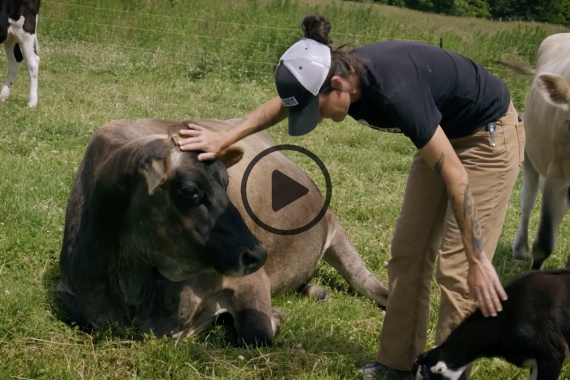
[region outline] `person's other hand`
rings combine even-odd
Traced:
[[[482,312],[485,317],[492,316],[496,316],[498,312],[502,311],[501,300],[505,301],[507,297],[506,293],[501,284],[495,269],[483,252],[481,260],[470,264],[468,272],[468,283],[470,295],[478,304]]]
[[[181,138],[178,143],[181,150],[184,151],[201,151],[205,152],[198,155],[198,160],[203,161],[203,160],[214,159],[220,151],[224,149],[223,143],[224,141],[224,136],[222,132],[218,133],[210,131],[200,126],[193,124],[188,124],[188,129],[180,130],[179,132],[181,136],[188,136],[188,138]]]

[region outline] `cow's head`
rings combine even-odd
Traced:
[[[416,359],[412,366],[412,375],[415,380],[457,380],[465,370],[468,365],[462,365],[446,362],[442,357],[442,351],[441,347],[435,347],[430,350],[419,355]]]
[[[196,152],[184,152],[179,149],[175,137],[158,137],[148,141],[138,149],[135,178],[129,189],[130,200],[127,212],[127,220],[129,241],[143,257],[157,267],[161,274],[173,281],[183,280],[193,274],[215,271],[228,276],[242,276],[255,272],[264,264],[267,254],[264,246],[250,231],[236,208],[231,202],[226,191],[229,181],[227,169],[241,160],[244,151],[240,148],[231,147],[222,152],[216,160],[198,161]]]
[[[570,86],[566,80],[560,75],[546,73],[542,73],[536,77],[536,83],[542,95],[547,102],[566,111],[570,111]]]

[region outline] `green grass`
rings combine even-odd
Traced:
[[[319,267],[314,281],[331,289],[330,299],[318,304],[292,294],[273,300],[288,311],[288,318],[273,348],[237,350],[229,333],[218,325],[194,339],[176,342],[149,336],[145,341],[122,339],[103,332],[93,335],[82,334],[58,321],[60,306],[54,292],[67,196],[91,133],[111,119],[156,117],[175,118],[238,118],[275,95],[270,73],[279,55],[301,35],[298,26],[304,14],[318,8],[330,17],[338,39],[355,45],[388,38],[404,38],[438,43],[441,37],[445,48],[473,57],[505,80],[512,92],[516,107],[522,112],[530,79],[493,67],[492,60],[500,58],[533,65],[539,40],[559,30],[552,26],[498,23],[425,14],[388,7],[323,2],[317,7],[308,0],[298,4],[284,2],[167,1],[101,0],[96,2],[61,0],[71,4],[128,11],[108,13],[97,9],[73,7],[45,1],[41,11],[39,30],[41,55],[38,108],[27,109],[28,79],[24,67],[20,72],[9,101],[0,105],[0,326],[0,379],[248,379],[271,378],[300,379],[357,379],[356,368],[375,358],[383,315],[371,302],[349,290],[344,280],[325,263]],[[390,241],[403,194],[407,171],[414,149],[406,137],[372,131],[348,119],[340,125],[325,121],[315,132],[297,139],[287,136],[285,122],[268,131],[277,143],[292,143],[306,147],[321,158],[331,174],[334,192],[331,205],[371,270],[386,284]],[[505,282],[528,267],[510,260],[509,246],[515,235],[520,209],[520,177],[510,204],[494,263]],[[486,360],[476,363],[473,379],[523,379],[528,375],[499,360]],[[562,223],[556,252],[547,265],[561,267],[569,250],[569,222]],[[428,345],[432,345],[439,297],[434,285]],[[314,166],[292,154],[292,158],[318,179]],[[531,234],[537,226],[537,209],[531,219]],[[220,30],[220,21],[250,25],[225,24],[229,29]],[[168,31],[181,34],[158,34],[152,31]],[[561,379],[570,377],[570,370],[566,369]],[[122,26],[114,29],[100,24]],[[3,54],[0,67],[6,67]]]

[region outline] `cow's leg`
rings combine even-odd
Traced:
[[[26,62],[28,72],[30,79],[30,89],[28,107],[34,107],[37,105],[37,101],[38,75],[40,58],[36,49],[37,45],[36,34],[23,33],[22,37],[21,46],[23,56]]]
[[[234,323],[238,336],[238,345],[271,345],[275,336],[280,330],[283,321],[286,316],[286,311],[279,307],[271,308],[271,293],[270,282],[264,270],[261,269],[256,272],[248,276],[237,279],[232,279],[229,285],[231,296],[231,307],[229,311],[233,315]]]
[[[0,102],[3,102],[8,99],[10,92],[22,62],[23,58],[19,45],[14,37],[9,36],[7,40],[3,44],[7,59],[7,75],[4,84],[0,93]]]
[[[566,163],[555,155],[555,158],[549,167],[547,175],[545,179],[538,230],[533,243],[532,250],[533,259],[531,267],[532,270],[542,270],[546,260],[554,250],[560,224],[564,216],[568,209],[568,180],[564,173],[564,167]]]
[[[89,326],[87,322],[83,317],[81,313],[79,305],[75,297],[68,293],[64,291],[58,291],[59,298],[61,299],[70,322],[71,323],[76,325],[82,330],[87,329]]]
[[[525,152],[524,154],[523,169],[523,186],[521,192],[521,215],[518,230],[512,246],[513,258],[516,260],[523,260],[527,259],[529,246],[528,243],[528,232],[530,215],[535,204],[539,189],[539,175]]]
[[[382,308],[386,308],[388,297],[388,289],[380,283],[378,279],[369,270],[334,214],[330,213],[327,217],[331,218],[331,233],[334,235],[329,246],[325,252],[323,259],[338,271],[351,287],[369,299],[378,303]]]

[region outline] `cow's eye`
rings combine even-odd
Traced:
[[[183,187],[180,189],[180,193],[184,196],[192,199],[197,201],[200,199],[200,195],[198,190],[196,187],[192,186],[190,187]]]

